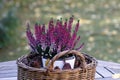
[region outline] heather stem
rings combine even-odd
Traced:
[[[84,43],[82,43],[76,50],[80,51],[84,46]]]

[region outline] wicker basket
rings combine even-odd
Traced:
[[[69,51],[68,53],[68,51],[64,51],[56,55],[50,62],[47,68],[34,68],[26,65],[26,60],[27,62],[26,56],[24,56],[20,58],[17,60],[18,70],[18,80],[94,80],[96,70],[97,62],[94,58],[89,56],[89,55],[81,53],[77,51],[73,50]],[[80,62],[80,65],[75,65],[75,68],[73,69],[59,70],[55,70],[53,69],[53,65],[55,61],[56,60],[60,57],[66,54],[75,54],[76,56],[76,63]]]

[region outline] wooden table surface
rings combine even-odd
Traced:
[[[120,64],[111,62],[104,61],[98,60],[98,64],[95,77],[95,80],[120,80]],[[14,61],[1,62],[0,65],[0,80],[17,80],[17,67],[15,59]]]

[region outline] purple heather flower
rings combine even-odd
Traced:
[[[39,45],[41,45],[41,48],[43,51],[46,50],[47,47],[49,47],[49,51],[46,52],[49,52],[50,55],[55,55],[55,54],[65,50],[69,50],[73,49],[77,50],[81,50],[81,49],[84,45],[84,43],[82,44],[77,48],[75,48],[76,44],[80,41],[80,36],[77,36],[77,33],[79,29],[79,19],[75,26],[75,28],[73,32],[71,32],[74,17],[73,16],[71,17],[70,18],[67,22],[67,18],[65,22],[62,21],[62,17],[61,20],[57,20],[56,25],[54,22],[52,18],[51,18],[49,22],[47,30],[45,24],[41,25],[37,24],[35,24],[35,39],[31,31],[30,30],[29,25],[28,23],[26,34],[28,38],[29,42],[30,45],[32,49],[36,52],[37,52],[36,49],[37,51],[36,47]]]
[[[45,29],[45,25],[43,23],[41,31],[41,40],[40,38],[41,43],[45,43],[46,37]]]
[[[53,18],[51,18],[49,22],[49,26],[48,24],[49,28],[49,29],[54,26],[53,22]]]
[[[74,16],[73,16],[71,17],[70,17],[68,25],[68,31],[71,32],[72,25]]]
[[[60,24],[60,20],[57,20],[55,27],[58,28]]]
[[[79,19],[78,21],[75,28],[74,33],[76,33],[76,35],[79,29]]]
[[[30,29],[30,27],[28,23],[27,25],[27,29],[26,34],[30,44],[33,46],[36,46],[36,41]]]
[[[71,45],[71,49],[74,49],[72,48],[76,46],[74,44],[75,42],[76,37],[77,39],[77,34],[79,27],[79,19],[78,21],[75,28],[74,32],[70,41]]]
[[[34,29],[35,27],[34,31],[35,29],[35,35],[37,43],[40,43],[40,41],[42,33],[41,26],[37,24],[36,23]]]
[[[78,36],[74,43],[73,43],[72,47],[73,49],[80,40],[80,36]]]
[[[42,34],[45,34],[45,24],[43,24],[42,27]]]
[[[66,21],[64,23],[64,27],[66,30],[67,26],[67,18]]]

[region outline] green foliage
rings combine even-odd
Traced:
[[[0,20],[0,48],[4,47],[5,46],[10,42],[11,42],[12,38],[13,35],[14,37],[14,33],[15,29],[18,25],[18,19],[14,14],[12,10],[8,11],[8,13],[1,19]]]

